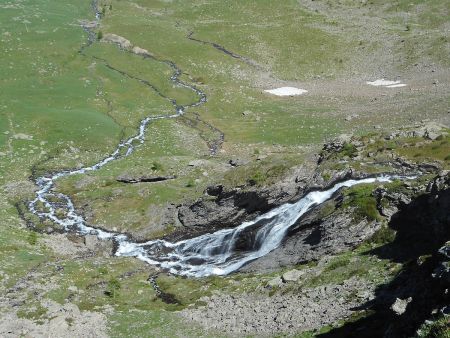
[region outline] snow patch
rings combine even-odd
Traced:
[[[271,94],[278,96],[288,96],[301,95],[308,92],[307,90],[302,89],[294,87],[280,87],[280,88],[265,90],[264,91]]]
[[[380,87],[391,88],[395,88],[404,87],[407,85],[400,81],[396,81],[381,79],[377,79],[379,80],[371,81],[367,81],[366,83],[369,85]]]

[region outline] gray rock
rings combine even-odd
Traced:
[[[199,167],[203,165],[204,165],[204,161],[202,160],[193,160],[189,162],[188,165],[188,166],[195,167]]]
[[[299,280],[300,278],[305,272],[301,270],[297,270],[296,269],[285,272],[282,276],[282,278],[284,282],[295,282]]]
[[[84,243],[89,250],[94,250],[96,249],[98,244],[99,244],[99,240],[96,235],[86,235],[84,238]]]
[[[243,159],[237,158],[233,158],[228,161],[228,162],[231,166],[236,167],[244,165],[248,163],[248,161]]]
[[[424,137],[430,140],[435,140],[443,135],[441,134],[443,133],[439,133],[431,131],[426,131]]]
[[[272,279],[267,282],[267,285],[271,287],[279,287],[283,285],[283,281],[281,277],[277,276],[279,277],[276,277]]]
[[[395,302],[392,304],[391,309],[399,316],[406,312],[406,309],[408,305],[412,300],[412,297],[410,297],[406,299],[401,299],[397,298]]]

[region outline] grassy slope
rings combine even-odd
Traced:
[[[196,131],[176,121],[161,121],[151,126],[147,143],[126,161],[119,161],[92,175],[93,180],[76,188],[83,178],[74,177],[61,183],[61,188],[74,194],[76,202],[90,201],[99,223],[141,227],[149,217],[146,212],[150,206],[197,197],[206,185],[222,179],[221,164],[238,149],[250,158],[256,148],[269,154],[278,148],[274,164],[284,163],[296,151],[298,146],[317,142],[346,128],[332,116],[333,104],[297,99],[288,100],[269,97],[254,87],[253,67],[231,58],[213,48],[186,39],[187,32],[194,31],[197,38],[218,43],[235,52],[250,58],[277,77],[288,80],[306,80],[318,74],[331,78],[352,64],[348,50],[354,44],[312,26],[327,22],[324,17],[300,9],[295,1],[276,3],[269,1],[243,2],[200,1],[193,5],[183,1],[103,1],[113,6],[102,21],[101,31],[122,35],[161,58],[174,60],[185,72],[183,78],[195,83],[207,93],[210,102],[197,109],[201,117],[226,133],[225,153],[210,160],[205,144]],[[88,0],[73,5],[68,1],[45,0],[38,3],[24,0],[20,2],[7,1],[0,5],[0,37],[2,44],[0,71],[0,180],[4,193],[0,194],[0,259],[2,287],[10,287],[40,263],[53,264],[59,259],[22,227],[13,203],[32,197],[32,186],[27,182],[32,166],[38,164],[42,172],[57,168],[92,163],[109,152],[123,136],[133,134],[142,116],[173,112],[171,105],[148,88],[107,68],[92,56],[104,58],[109,64],[158,84],[158,88],[184,102],[192,101],[192,93],[171,86],[167,79],[171,71],[166,66],[123,53],[116,46],[95,43],[83,56],[78,51],[88,37],[78,25],[78,19],[93,18]],[[145,281],[147,275],[142,272],[121,281],[122,289],[117,299],[109,299],[103,292],[103,286],[88,287],[146,266],[136,261],[102,257],[74,262],[69,259],[62,261],[66,269],[54,282],[60,287],[45,296],[63,302],[68,298],[67,287],[74,284],[86,293],[75,301],[84,310],[111,303],[117,308],[111,319],[112,334],[116,336],[142,335],[150,330],[169,336],[187,330],[169,310],[174,309],[158,301]],[[438,33],[430,40],[420,35],[420,27],[426,25],[438,32],[448,10],[445,2],[433,1],[423,8],[424,1],[399,1],[398,8],[416,13],[406,23],[394,18],[392,23],[400,28],[410,26],[405,34],[411,55],[404,66],[410,66],[425,49],[433,60],[445,62],[448,51],[448,38]],[[234,291],[235,280],[251,290],[271,276],[240,281],[241,275],[222,280],[193,281],[162,275],[161,283],[166,291],[173,293],[187,305],[195,302],[204,292],[199,292],[202,285]],[[147,173],[155,160],[163,165],[161,172],[181,174],[178,180],[152,186],[151,190],[133,186],[124,187],[115,182],[116,176],[126,171],[136,174]],[[432,150],[440,160],[446,160],[445,143],[438,146],[425,144],[416,150],[398,149],[399,153],[424,160]],[[253,163],[236,173],[225,174],[225,182],[241,185],[260,165]],[[199,169],[186,168],[188,161],[201,157],[209,160],[208,177]],[[324,279],[335,278],[334,270],[343,271],[344,262],[330,267]],[[201,179],[193,188],[185,187],[190,179]],[[37,270],[51,276],[45,264]],[[395,5],[385,9],[387,13],[396,11]],[[423,49],[412,48],[428,40]],[[22,314],[32,316],[24,304]],[[200,334],[194,327],[188,334]],[[244,117],[241,113],[248,110],[252,113]],[[105,273],[99,266],[109,266]],[[354,6],[354,2],[346,2],[345,6]],[[372,265],[364,261],[365,269]],[[144,294],[135,293],[141,287]],[[36,297],[29,293],[30,302]]]

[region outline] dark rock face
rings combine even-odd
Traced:
[[[255,215],[266,211],[275,206],[274,202],[270,200],[270,197],[267,192],[231,190],[233,191],[224,191],[220,189],[216,189],[212,194],[217,194],[215,201],[205,200],[200,200],[189,206],[182,206],[179,210],[179,219],[183,225],[190,227],[206,227],[210,228],[221,227],[229,227],[238,225],[240,222]]]
[[[206,189],[205,193],[208,197],[199,199],[192,204],[180,206],[178,210],[178,218],[183,225],[194,232],[202,231],[210,232],[222,228],[227,228],[234,227],[247,220],[253,219],[259,215],[275,207],[294,199],[298,196],[304,193],[305,189],[315,185],[313,172],[314,168],[302,168],[285,179],[272,186],[262,188],[252,187],[236,188],[228,190],[221,185],[211,186]],[[211,196],[215,198],[212,201]]]
[[[370,310],[374,313],[367,317],[345,325],[321,336],[326,337],[359,337],[367,333],[374,337],[412,337],[425,320],[432,318],[433,313],[443,312],[450,301],[447,290],[449,285],[449,269],[450,209],[450,176],[448,172],[437,176],[429,185],[428,193],[420,195],[407,204],[399,207],[397,212],[392,215],[389,226],[397,232],[394,241],[369,252],[383,259],[389,259],[403,264],[403,270],[391,281],[377,288],[375,299],[360,306],[359,308]],[[401,313],[394,312],[399,299],[408,301]]]

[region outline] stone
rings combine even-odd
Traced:
[[[274,278],[267,282],[267,285],[271,287],[279,287],[283,285],[283,281],[281,277],[278,276]]]
[[[441,133],[437,133],[432,131],[426,131],[424,137],[430,140],[435,140],[440,137],[443,135]]]
[[[215,185],[213,186],[208,186],[205,191],[206,194],[212,196],[217,196],[221,194],[223,190],[223,185]]]
[[[89,250],[95,250],[98,244],[99,240],[96,235],[86,235],[84,238],[84,243]]]
[[[148,57],[152,55],[146,50],[137,46],[135,46],[134,48],[133,46],[132,52],[135,54],[146,57]]]
[[[189,162],[188,165],[189,166],[194,167],[198,167],[203,165],[204,164],[203,160],[193,160]]]
[[[391,309],[399,316],[406,312],[407,305],[412,301],[412,297],[408,297],[410,298],[404,299],[396,298],[395,302],[392,304]]]
[[[303,271],[294,269],[286,272],[282,275],[282,280],[285,282],[295,282],[299,280],[301,276],[306,272]]]
[[[68,290],[72,292],[77,292],[78,290],[79,289],[75,286],[70,286],[69,285]]]
[[[248,163],[248,161],[238,158],[233,158],[228,161],[228,162],[231,166],[235,167],[244,165]]]

